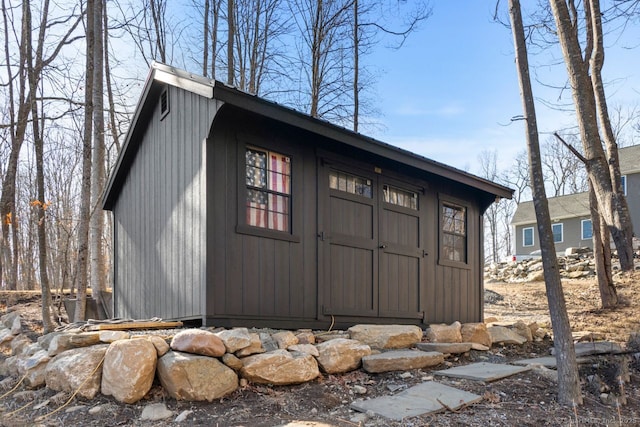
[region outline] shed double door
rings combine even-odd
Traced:
[[[423,219],[421,192],[417,188],[391,181],[380,175],[348,170],[325,164],[321,169],[319,196],[319,249],[321,256],[321,288],[324,292],[322,311],[324,315],[356,317],[378,317],[420,319],[424,317],[419,311],[421,282],[424,278]]]

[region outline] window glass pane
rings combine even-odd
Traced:
[[[591,220],[583,220],[582,223],[582,239],[591,239],[593,235],[592,224]]]
[[[465,262],[467,261],[466,253],[467,249],[466,245],[467,241],[466,230],[466,208],[458,206],[443,204],[441,212],[442,230],[441,252],[444,259],[452,261]]]
[[[532,246],[534,245],[533,238],[533,228],[526,228],[524,229],[523,230],[523,246]]]
[[[290,214],[289,216],[291,187],[291,166],[289,157],[278,153],[257,150],[248,148],[246,152],[246,176],[247,196],[246,221],[248,225],[282,231],[289,231]]]
[[[552,228],[554,243],[558,243],[563,241],[562,237],[562,228],[563,230],[562,224],[554,224],[553,223]]]
[[[627,195],[627,189],[626,180],[626,176],[621,176],[621,182],[622,190],[624,195]]]
[[[372,198],[373,193],[371,180],[342,172],[334,171],[329,172],[329,188],[365,197]]]
[[[384,201],[388,203],[416,210],[418,209],[418,197],[417,193],[406,191],[386,185],[383,187]]]

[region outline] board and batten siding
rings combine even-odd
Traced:
[[[268,324],[268,320],[289,322],[293,326],[316,320],[317,311],[316,194],[315,154],[306,144],[303,133],[254,115],[241,113],[229,106],[224,106],[216,117],[213,127],[213,137],[208,146],[207,159],[210,169],[209,184],[217,189],[207,193],[210,209],[208,220],[209,239],[208,244],[208,263],[207,322],[215,325],[250,324],[252,319]],[[245,154],[247,145],[277,152],[291,157],[291,216],[292,236],[290,240],[271,237],[266,229],[243,227],[246,198],[245,175]]]
[[[206,177],[205,158],[206,142],[219,101],[211,100],[169,85],[168,92],[170,112],[161,119],[159,102],[149,119],[141,141],[134,141],[139,147],[114,208],[114,228],[116,247],[115,283],[114,294],[115,316],[122,317],[180,319],[199,318],[203,316],[205,292],[206,232]]]

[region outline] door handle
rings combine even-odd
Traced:
[[[385,244],[383,244],[379,246],[380,249],[384,249],[388,246]]]

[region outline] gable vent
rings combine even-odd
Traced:
[[[168,91],[166,88],[161,94],[160,97],[161,118],[161,120],[164,119],[169,112],[169,108]]]

